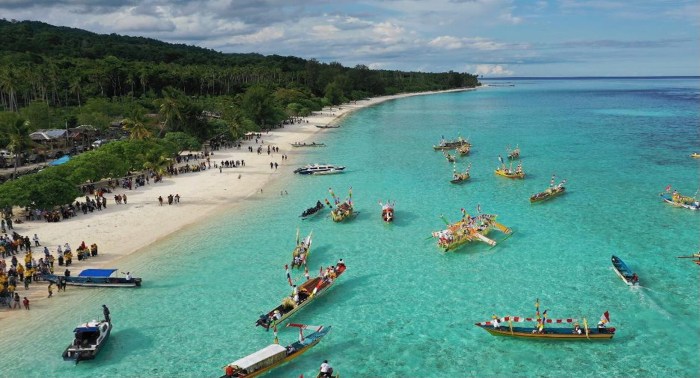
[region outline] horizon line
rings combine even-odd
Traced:
[[[670,78],[700,78],[700,75],[661,75],[657,76],[522,76],[502,77],[504,76],[496,77],[489,77],[479,76],[478,79],[497,80],[520,79],[647,79]]]

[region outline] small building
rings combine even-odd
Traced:
[[[67,138],[68,132],[66,129],[43,129],[32,133],[29,136],[31,140],[39,144],[46,146],[50,148],[54,148],[60,146],[65,146],[67,142]]]

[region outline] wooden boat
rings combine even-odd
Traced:
[[[691,210],[700,210],[700,202],[696,197],[683,196],[678,192],[674,190],[671,194],[667,193],[671,190],[669,186],[666,193],[659,193],[663,201],[675,207],[679,207],[684,208]]]
[[[74,361],[77,365],[80,361],[94,359],[101,349],[109,337],[112,327],[111,322],[104,320],[100,321],[95,320],[78,325],[73,331],[75,336],[73,342],[64,351],[62,355],[63,359],[67,361]]]
[[[684,258],[695,259],[690,261],[692,261],[698,265],[700,265],[700,252],[699,252],[689,256],[679,256],[676,258]]]
[[[639,281],[638,276],[634,273],[629,268],[618,256],[612,255],[611,260],[614,269],[616,273],[626,284],[631,286],[640,284],[637,282]]]
[[[470,163],[464,173],[458,173],[457,174],[456,169],[457,168],[453,169],[453,174],[452,179],[449,181],[454,184],[461,184],[461,183],[470,179],[470,171],[471,165]]]
[[[536,304],[537,309],[535,318],[522,317],[516,316],[508,316],[500,318],[494,314],[491,321],[476,323],[474,324],[495,336],[501,336],[532,339],[563,340],[608,340],[613,338],[616,328],[606,326],[609,321],[609,313],[606,311],[602,316],[596,328],[589,328],[585,317],[583,320],[583,329],[579,326],[577,320],[572,318],[562,319],[547,319],[547,309],[541,316],[539,310],[539,300]],[[514,323],[531,322],[536,324],[532,327],[513,327]],[[569,327],[564,327],[560,326],[550,327],[546,324],[562,324],[568,323],[573,325]]]
[[[256,377],[298,357],[314,346],[319,343],[322,338],[330,332],[332,326],[315,326],[291,323],[286,327],[298,327],[300,331],[299,341],[290,344],[285,347],[278,344],[276,335],[274,343],[245,357],[237,360],[225,366],[222,378],[239,377]],[[305,329],[312,330],[311,334],[304,336],[302,331]]]
[[[296,245],[293,251],[291,266],[292,268],[306,266],[312,242],[312,232],[308,233],[310,234],[302,240],[299,239],[299,228],[297,231]]]
[[[511,150],[509,146],[507,149],[508,154],[507,155],[509,160],[515,160],[520,158],[520,150],[518,146],[516,144],[516,148],[512,150]]]
[[[305,211],[304,210],[300,216],[302,219],[306,219],[311,217],[319,213],[324,207],[323,203],[319,202],[318,200],[316,204],[314,207],[307,208]]]
[[[491,230],[495,228],[507,235],[511,234],[513,230],[495,221],[498,215],[488,214],[480,214],[473,217],[463,211],[463,218],[454,224],[450,224],[446,221],[448,227],[444,230],[433,232],[432,236],[438,240],[437,245],[445,252],[455,250],[465,244],[475,241],[480,241],[488,244],[491,246],[496,246],[497,242],[487,237]]]
[[[554,181],[555,175],[553,175],[550,183],[550,187],[542,192],[535,194],[530,197],[530,202],[533,203],[545,201],[549,199],[554,198],[560,195],[565,193],[566,188],[564,186],[567,180],[563,180],[560,184],[554,185]]]
[[[462,145],[457,147],[457,152],[460,154],[458,155],[464,156],[469,155],[471,147],[471,145],[469,144],[464,144]]]
[[[395,202],[389,201],[383,204],[380,200],[379,204],[382,208],[382,212],[381,214],[382,220],[388,223],[388,222],[392,222],[394,219],[394,210]]]
[[[292,147],[323,147],[327,146],[323,143],[315,143],[317,142],[308,143],[308,144],[304,142],[294,142],[296,143],[291,143]]]
[[[700,153],[694,152],[696,153],[693,153],[689,156],[692,158],[700,158]]]
[[[447,161],[450,162],[455,162],[456,160],[456,158],[448,153],[446,152],[444,152],[444,155]]]
[[[501,166],[495,170],[495,173],[500,176],[513,179],[524,179],[525,175],[522,169],[522,163],[518,164],[515,170],[512,169],[512,162],[510,169],[503,163],[503,159],[499,155],[499,161],[501,161]]]
[[[347,219],[354,217],[355,215],[352,199],[352,188],[350,188],[349,193],[348,199],[341,203],[339,198],[335,196],[335,195],[331,188],[329,188],[329,192],[334,200],[336,207],[334,208],[326,198],[326,203],[331,209],[331,217],[334,222],[341,222]]]
[[[337,125],[316,125],[317,128],[325,129],[338,128],[341,126]]]
[[[65,280],[66,285],[89,287],[140,287],[142,282],[142,278],[132,277],[127,273],[127,277],[111,277],[112,274],[118,270],[116,269],[85,269],[77,276],[58,276],[54,274],[43,274],[42,277],[46,280],[57,283],[61,280]]]
[[[461,137],[454,140],[447,140],[443,137],[438,145],[433,145],[434,150],[450,150],[455,149],[461,146],[472,146],[469,142]]]
[[[335,266],[322,269],[318,277],[311,278],[300,285],[298,289],[294,286],[294,292],[290,295],[284,297],[281,304],[265,314],[261,315],[256,322],[256,326],[261,326],[266,329],[273,327],[282,323],[315,300],[327,292],[337,281],[346,269],[346,267],[342,260]],[[291,277],[288,274],[288,280],[292,286]],[[299,301],[294,301],[296,296]]]

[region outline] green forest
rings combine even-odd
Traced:
[[[1,19],[0,34],[4,37],[0,49],[0,149],[6,151],[14,169],[12,177],[17,177],[17,170],[31,154],[51,155],[46,146],[33,143],[29,136],[34,131],[48,129],[71,129],[85,124],[96,129],[96,138],[114,134],[115,127],[129,139],[113,143],[118,147],[85,152],[55,175],[56,167],[0,185],[0,206],[39,206],[46,208],[71,202],[79,193],[76,188],[88,180],[98,180],[102,177],[121,177],[167,160],[179,150],[194,147],[212,138],[236,139],[247,132],[274,128],[286,119],[306,116],[327,106],[381,95],[479,86],[477,76],[466,73],[448,72],[436,73],[370,69],[366,66],[345,67],[336,61],[327,63],[290,56],[224,53],[194,46],[167,43],[149,38],[98,34],[79,29],[53,26],[42,22]],[[124,151],[132,149],[131,145],[139,147],[139,158],[124,160]],[[99,157],[113,170],[106,172],[90,162]],[[63,190],[44,190],[60,186],[52,180],[60,180]],[[33,188],[22,193],[22,188]]]

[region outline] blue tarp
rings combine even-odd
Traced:
[[[60,165],[65,163],[69,161],[70,159],[71,158],[67,155],[64,155],[64,156],[60,158],[53,161],[54,162],[49,163],[49,165],[54,166]]]
[[[81,272],[78,276],[81,277],[108,277],[118,269],[86,269]]]

